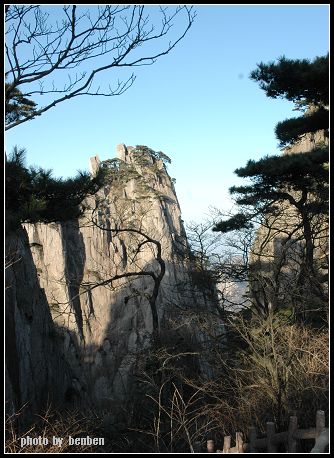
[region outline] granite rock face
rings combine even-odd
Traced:
[[[292,145],[286,148],[283,152],[283,154],[292,154],[302,152],[309,152],[322,145],[329,146],[329,139],[328,134],[325,130],[321,130],[311,133],[307,133],[301,136],[301,138]]]
[[[151,347],[154,330],[162,334],[172,321],[181,323],[180,308],[194,308],[203,298],[193,285],[189,272],[190,266],[188,245],[173,182],[166,171],[166,155],[152,155],[146,147],[135,148],[117,145],[117,158],[101,162],[97,156],[91,159],[91,172],[93,176],[99,167],[103,167],[108,177],[107,184],[94,196],[85,201],[86,210],[83,217],[78,220],[59,224],[25,224],[32,255],[39,277],[40,286],[45,292],[51,314],[61,340],[61,349],[72,372],[72,386],[73,396],[96,407],[111,407],[126,400],[134,386],[134,372],[138,370],[138,354]],[[157,314],[158,330],[154,321],[154,307]],[[198,341],[202,337],[198,334],[190,337]],[[195,333],[188,322],[188,332]]]
[[[73,382],[73,373],[65,358],[62,342],[62,338],[52,320],[44,290],[40,288],[38,274],[31,255],[28,238],[25,230],[21,229],[6,237],[6,245],[5,336],[6,358],[6,411],[10,416],[26,405],[19,419],[21,427],[30,422],[34,414],[49,404],[59,404],[72,405],[68,396],[71,391]]]

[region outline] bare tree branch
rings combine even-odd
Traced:
[[[116,228],[107,228],[100,226],[97,222],[93,220],[93,224],[101,230],[112,232],[116,234],[123,233],[135,233],[145,238],[145,240],[138,245],[137,252],[138,252],[143,244],[150,243],[154,244],[157,248],[156,259],[159,265],[160,270],[158,274],[152,270],[148,271],[143,270],[135,272],[128,272],[114,276],[113,277],[95,285],[89,288],[91,290],[97,287],[106,285],[116,280],[123,278],[139,276],[149,276],[153,279],[154,285],[152,293],[149,297],[149,301],[152,313],[154,336],[156,341],[158,338],[158,333],[159,327],[158,314],[156,306],[156,302],[161,282],[165,274],[165,262],[162,257],[162,251],[160,242],[150,237],[145,233],[138,229],[130,228],[124,228],[120,229]]]
[[[183,39],[193,22],[196,14],[191,6],[178,6],[168,15],[170,8],[155,8],[151,16],[159,12],[160,19],[151,19],[144,5],[106,5],[85,9],[81,6],[73,5],[66,5],[62,8],[63,18],[55,23],[50,20],[52,10],[48,7],[36,5],[11,5],[6,10],[5,76],[6,80],[6,102],[10,101],[18,87],[23,97],[53,95],[53,101],[48,97],[47,103],[29,113],[23,114],[17,119],[7,123],[6,130],[39,116],[63,101],[82,95],[116,96],[121,94],[131,87],[135,79],[134,73],[115,84],[113,90],[110,85],[107,91],[93,86],[99,74],[116,68],[152,65],[158,58],[167,54]],[[183,30],[178,35],[172,34],[175,20],[180,22],[182,15],[186,18]],[[57,86],[50,80],[51,76],[58,81]],[[68,83],[63,79],[66,71]],[[74,69],[81,69],[80,76]],[[155,42],[161,46],[159,51]]]

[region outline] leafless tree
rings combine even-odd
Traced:
[[[237,234],[224,234],[211,231],[218,217],[221,217],[221,213],[217,214],[217,210],[211,209],[211,216],[205,221],[201,223],[191,223],[187,225],[187,234],[192,254],[194,258],[193,262],[195,278],[195,282],[203,288],[207,295],[211,287],[214,289],[217,298],[215,302],[217,305],[216,310],[222,318],[226,310],[238,309],[243,306],[246,306],[248,299],[243,296],[243,291],[248,280],[249,264],[249,257],[253,236],[252,232],[249,229],[241,231]]]
[[[221,238],[220,245],[221,259],[216,268],[221,275],[222,280],[236,284],[240,282],[248,282],[248,296],[250,307],[265,318],[274,310],[284,308],[290,309],[295,320],[304,321],[317,313],[325,318],[328,308],[327,276],[328,270],[328,226],[326,222],[326,215],[314,215],[310,222],[314,255],[313,268],[313,275],[307,275],[305,268],[307,250],[303,228],[303,222],[291,204],[277,206],[275,212],[266,215],[254,214],[252,220],[252,228],[232,231]],[[211,209],[214,220],[233,216],[232,211],[225,214],[216,209]],[[228,298],[223,296],[223,300]]]
[[[6,33],[5,50],[6,105],[18,95],[26,101],[32,96],[37,107],[20,113],[19,119],[9,121],[6,130],[39,116],[64,101],[81,95],[102,96],[113,96],[123,94],[133,83],[136,77],[133,73],[122,80],[116,81],[106,89],[100,87],[98,78],[101,73],[112,70],[153,64],[160,57],[169,53],[184,37],[193,23],[196,14],[191,6],[178,6],[174,8],[162,6],[146,7],[142,5],[97,5],[88,8],[80,5],[46,6],[21,4],[23,5],[6,5],[5,12]],[[45,96],[46,104],[37,106],[40,102],[41,96]],[[180,27],[180,32],[174,32],[174,26]]]
[[[148,300],[150,305],[152,316],[154,339],[156,343],[159,339],[159,323],[156,302],[158,296],[160,285],[165,274],[165,262],[162,256],[162,251],[161,244],[159,241],[152,238],[141,230],[130,228],[106,228],[99,225],[96,221],[92,220],[92,223],[101,230],[110,232],[116,235],[123,233],[132,233],[140,236],[143,239],[138,244],[134,258],[133,256],[134,261],[141,248],[146,244],[150,244],[156,248],[155,259],[159,266],[159,270],[157,273],[153,268],[149,270],[142,269],[137,271],[120,273],[93,285],[88,287],[91,292],[95,288],[111,284],[118,280],[126,278],[136,278],[145,276],[153,279],[153,286],[152,293],[149,295]]]

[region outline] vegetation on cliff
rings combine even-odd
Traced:
[[[85,208],[82,204],[84,198],[97,192],[103,184],[103,170],[93,179],[88,172],[79,172],[77,177],[66,179],[52,177],[52,171],[34,167],[26,167],[25,162],[25,150],[15,148],[6,160],[5,167],[5,200],[7,229],[16,229],[21,223],[28,222],[32,223],[39,222],[45,223],[65,221],[77,218],[83,213]]]
[[[89,363],[112,361],[112,371],[122,376],[130,366],[133,383],[115,424],[108,420],[114,413],[109,409],[83,413],[86,406],[45,417],[29,430],[41,436],[97,434],[108,438],[106,452],[195,452],[197,442],[213,437],[219,441],[241,429],[247,435],[249,426],[254,424],[264,433],[265,421],[274,421],[280,430],[286,429],[288,416],[295,411],[302,415],[300,427],[308,427],[317,409],[328,411],[328,147],[323,144],[311,151],[266,157],[236,169],[237,176],[251,180],[251,184],[229,188],[241,211],[224,220],[216,218],[205,225],[193,225],[186,240],[182,233],[182,220],[173,214],[168,206],[176,195],[157,191],[155,184],[167,183],[173,189],[165,173],[169,157],[140,144],[133,151],[133,163],[118,159],[103,161],[95,178],[84,172],[71,179],[53,178],[50,170],[25,166],[25,150],[15,148],[6,159],[6,208],[8,229],[15,229],[22,223],[68,222],[85,214],[85,197],[97,194],[103,184],[113,189],[96,195],[87,221],[81,221],[76,234],[81,237],[84,225],[91,228],[90,238],[100,231],[101,251],[108,251],[108,266],[98,261],[106,259],[92,249],[86,257],[98,258],[95,265],[82,263],[82,276],[62,279],[64,287],[75,291],[63,305],[80,304],[80,296],[86,295],[90,308],[85,324],[91,334],[90,320],[96,319],[91,293],[101,287],[124,292],[130,284],[131,295],[120,294],[108,303],[126,323],[114,340],[92,348]],[[107,33],[124,6],[106,5],[98,9],[97,24],[85,30],[77,45],[76,27],[82,24],[76,5],[63,7],[67,21],[53,30],[59,42],[59,50],[50,53],[49,33],[39,6],[9,5],[6,16],[13,47],[7,50],[9,65],[6,86],[6,121],[8,129],[32,119],[64,101],[81,94],[114,95],[124,92],[134,81],[133,75],[108,93],[90,92],[94,75],[105,68],[97,67],[85,81],[76,80],[59,90],[54,87],[42,92],[55,94],[55,99],[41,108],[30,97],[38,93],[36,88],[23,90],[26,84],[41,81],[49,74],[110,52],[96,42],[84,40],[104,24]],[[262,64],[250,75],[271,98],[282,97],[295,103],[303,116],[279,122],[275,131],[281,147],[291,146],[308,134],[328,129],[328,55],[311,61],[280,58],[277,63]],[[166,34],[173,18],[163,13],[162,27],[152,38],[143,21],[143,6],[124,7],[133,14],[124,36],[126,47],[116,46],[118,56],[105,69],[149,63],[172,50],[191,26],[194,18],[191,7],[177,7],[175,14],[186,13],[185,31],[162,51],[125,63],[127,55],[136,47]],[[26,28],[28,42],[37,36],[46,39],[42,55],[33,53],[25,68],[19,65],[20,30],[31,13],[36,21],[36,29]],[[130,331],[134,341],[138,338],[137,319],[143,312],[145,300],[150,307],[152,326],[151,346],[139,349],[122,335]],[[164,218],[161,239],[151,232],[150,207],[157,201],[162,204],[156,219]],[[20,452],[15,414],[9,417],[8,452]],[[231,283],[250,284],[244,295],[238,293],[238,304],[229,293]],[[123,350],[135,364],[121,367],[117,340],[126,342]],[[163,288],[171,294],[166,309],[160,304]],[[72,39],[61,50],[62,34],[70,33]],[[102,376],[107,393],[115,388],[107,377]],[[169,259],[164,258],[163,243],[170,245]],[[75,243],[66,251],[73,262]],[[173,287],[178,291],[176,304],[170,291]],[[125,316],[132,303],[134,316]],[[144,277],[152,281],[147,284],[137,281]],[[106,395],[105,402],[115,402]],[[62,452],[70,451],[65,443]],[[96,370],[103,372],[103,363]]]

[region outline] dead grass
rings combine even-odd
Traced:
[[[107,446],[93,445],[69,445],[69,438],[94,438],[103,437],[99,428],[99,418],[92,412],[86,412],[84,416],[79,410],[58,412],[49,407],[43,415],[36,415],[36,422],[22,433],[18,433],[18,419],[22,414],[22,410],[6,418],[5,427],[6,438],[5,449],[5,453],[78,453],[103,452],[107,451]],[[61,443],[55,444],[54,437],[64,439]],[[30,444],[33,439],[34,443]]]
[[[221,374],[213,380],[198,383],[188,380],[190,384],[206,393],[211,399],[211,406],[209,418],[214,418],[224,434],[232,435],[237,431],[242,431],[247,434],[248,427],[254,425],[264,432],[265,421],[274,421],[280,430],[286,429],[290,413],[298,414],[300,427],[308,427],[314,423],[315,412],[319,409],[328,411],[329,362],[328,357],[328,330],[319,331],[303,326],[288,323],[279,317],[270,317],[266,320],[258,319],[246,321],[241,315],[229,323],[230,328],[238,335],[243,345],[240,349],[230,353],[226,351],[216,351],[213,356]]]

